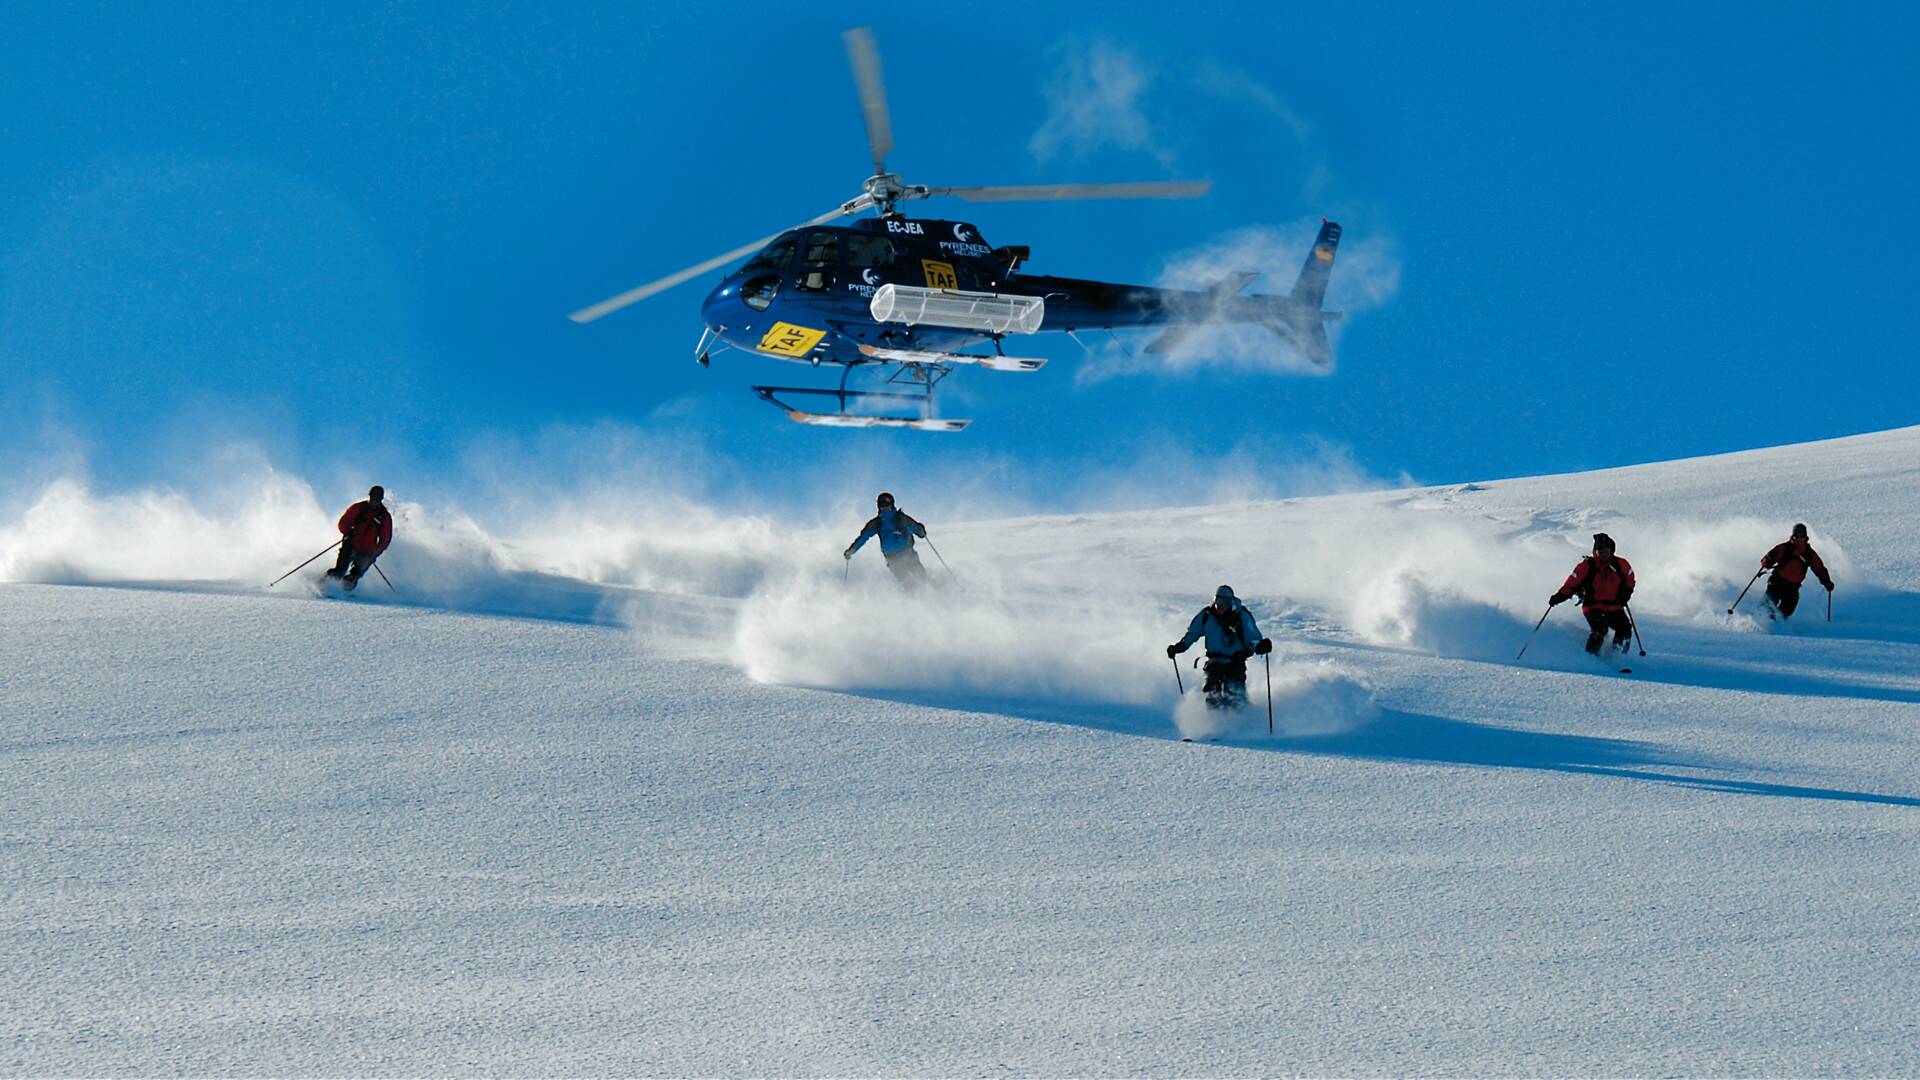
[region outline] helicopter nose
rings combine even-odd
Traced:
[[[739,306],[739,282],[729,279],[711,291],[702,303],[701,310],[703,321],[710,327],[719,327],[727,321],[728,314]]]

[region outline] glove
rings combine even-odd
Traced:
[[[1566,601],[1567,597],[1559,593],[1550,595],[1548,603],[1550,608]]]
[[[1829,580],[1829,581],[1822,582],[1828,592],[1833,592],[1835,587],[1833,582]]]
[[[854,551],[851,546],[843,551],[843,558],[849,560],[853,557]]]
[[[1169,658],[1174,658],[1183,650],[1178,643],[1167,645],[1166,653]]]
[[[1273,647],[1271,640],[1267,638],[1263,638],[1255,645],[1253,650],[1256,655],[1264,655],[1270,653]]]

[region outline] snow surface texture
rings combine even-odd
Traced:
[[[1580,475],[1203,508],[931,525],[946,591],[910,599],[893,590],[870,546],[843,577],[838,552],[858,523],[828,534],[691,506],[558,506],[525,534],[402,500],[392,594],[371,577],[351,600],[315,600],[317,565],[268,592],[261,586],[328,536],[332,517],[300,482],[277,476],[213,511],[167,495],[100,498],[62,484],[0,532],[0,625],[0,1070],[13,1074],[1249,1074],[1913,1074],[1920,1071],[1920,730],[1920,428],[1818,444]],[[1176,698],[1164,648],[1222,580],[1234,584],[1274,639],[1275,735],[1266,734],[1264,665],[1251,667],[1254,708],[1227,723]],[[1635,604],[1650,652],[1627,677],[1584,656],[1574,606],[1557,609],[1516,664],[1535,619],[1596,530],[1611,532],[1642,578]],[[1816,585],[1787,629],[1725,607],[1793,521],[1806,521],[1839,582],[1832,624]]]

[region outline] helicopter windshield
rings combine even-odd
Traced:
[[[786,237],[774,241],[750,258],[745,265],[755,267],[766,266],[783,271],[791,261],[797,245],[795,239]]]

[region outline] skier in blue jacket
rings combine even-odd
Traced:
[[[850,560],[869,538],[878,537],[881,551],[888,567],[902,587],[912,591],[931,583],[930,579],[914,548],[914,537],[926,538],[927,532],[925,526],[896,507],[893,496],[886,491],[876,496],[877,513],[865,526],[857,538],[843,553],[845,559]]]
[[[1243,705],[1246,700],[1246,660],[1253,655],[1264,655],[1272,651],[1271,639],[1262,637],[1252,614],[1236,597],[1230,586],[1222,585],[1217,589],[1213,602],[1193,617],[1183,639],[1166,647],[1169,658],[1177,656],[1202,637],[1206,640],[1206,679],[1203,690],[1211,706]]]

